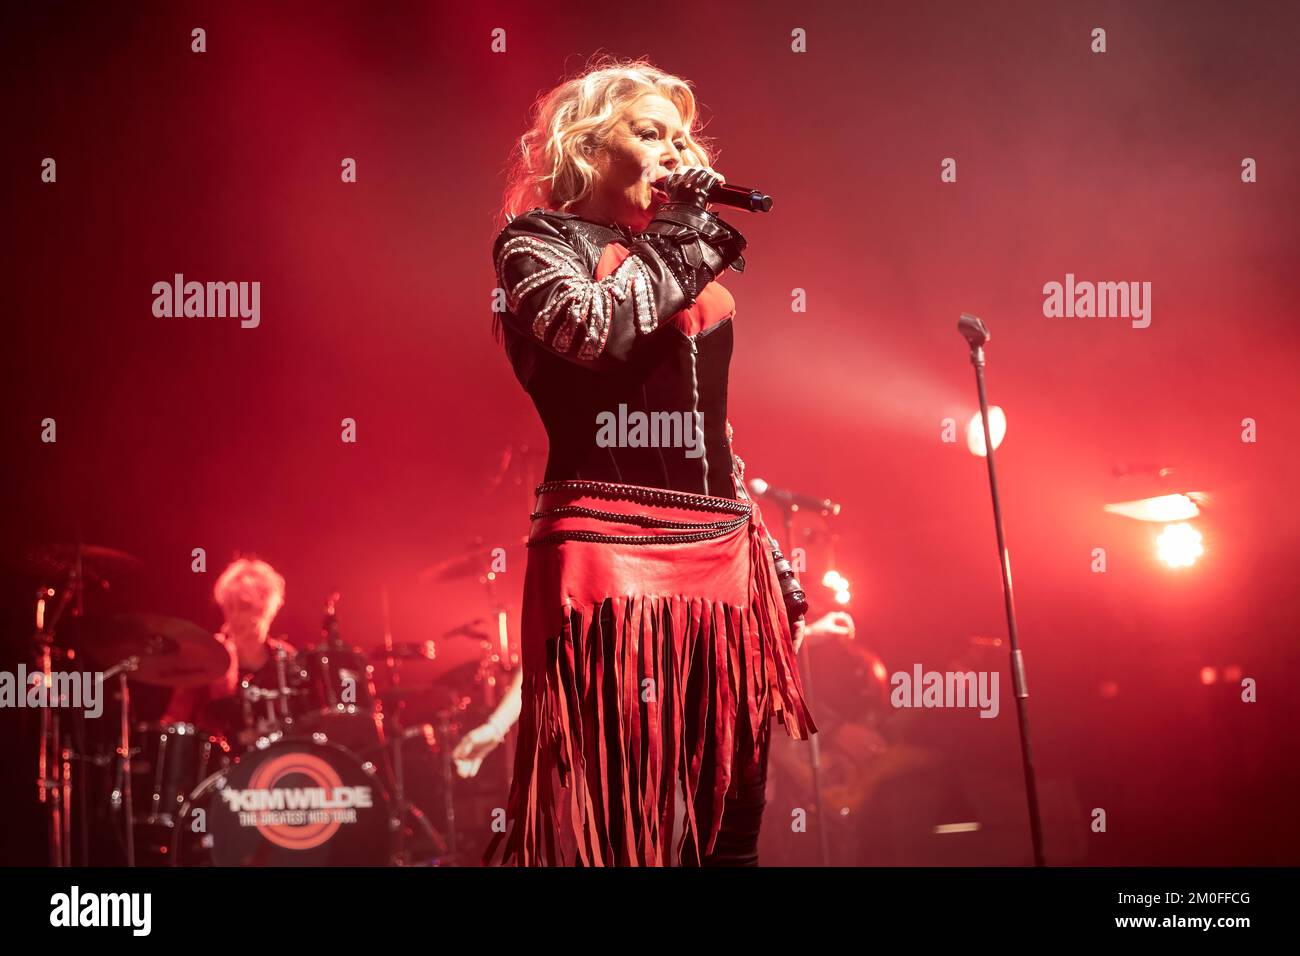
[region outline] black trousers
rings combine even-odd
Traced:
[[[684,864],[711,867],[758,866],[759,833],[766,802],[767,769],[773,717],[770,713],[759,722],[759,759],[754,766],[739,766],[750,761],[738,761],[725,797],[722,820],[713,852],[701,855],[690,834],[686,834],[681,856]],[[601,612],[600,629],[592,632],[608,659],[614,659],[617,651],[612,639],[615,633],[612,606],[607,602]],[[743,699],[738,703],[735,754],[750,754],[754,747],[753,733]],[[697,701],[704,690],[700,683],[706,670],[702,661],[693,670],[685,689],[687,701]],[[619,728],[615,722],[607,722],[605,729],[611,762],[620,753]],[[606,712],[615,712],[620,705],[616,686],[611,682],[604,688]],[[621,802],[614,800],[610,808],[610,833],[622,832]],[[686,738],[694,741],[702,731],[695,723],[694,708],[688,707]],[[711,813],[712,793],[696,805],[697,820]],[[711,780],[715,769],[707,754],[701,771],[703,780]],[[611,779],[616,780],[621,766],[615,763],[611,770]],[[574,627],[581,627],[580,619],[574,618]],[[705,645],[700,643],[698,653],[704,654]],[[626,865],[628,861],[618,858],[617,865]]]
[[[758,867],[758,852],[759,836],[766,800],[767,771],[771,730],[771,717],[763,723],[760,733],[759,748],[760,757],[755,767],[737,768],[725,797],[724,809],[721,825],[713,851],[702,858],[701,865],[705,867]],[[747,753],[754,743],[747,719],[738,722],[738,753]],[[687,858],[694,859],[695,855],[690,846],[692,840],[687,836]]]

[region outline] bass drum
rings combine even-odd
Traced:
[[[308,738],[281,738],[245,752],[232,767],[209,776],[191,795],[178,822],[172,862],[181,866],[384,866],[392,863],[392,834],[395,829],[388,798],[372,766],[318,734]]]

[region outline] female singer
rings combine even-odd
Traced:
[[[805,703],[795,659],[807,602],[743,486],[743,463],[732,454],[726,395],[735,308],[720,274],[743,269],[744,236],[708,209],[707,190],[722,180],[698,139],[695,98],[687,82],[641,61],[599,63],[540,98],[514,158],[492,259],[506,308],[495,316],[513,371],[537,408],[549,439],[549,459],[532,518],[523,608],[520,736],[506,818],[484,857],[521,865],[756,865],[771,718],[776,715],[796,740],[817,731]],[[683,830],[674,855],[674,796],[678,785],[685,807]],[[637,426],[609,428],[614,417]]]

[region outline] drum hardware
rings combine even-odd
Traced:
[[[90,581],[107,591],[111,576],[134,571],[141,565],[139,559],[121,550],[78,543],[44,543],[28,549],[16,563],[17,569],[42,580],[34,599],[34,643],[36,663],[46,687],[51,687],[56,662],[75,666],[76,652],[59,644],[58,628],[66,611],[76,621],[85,614],[85,582]],[[74,790],[72,767],[82,759],[58,707],[48,705],[41,710],[37,780],[38,802],[46,808],[48,858],[51,866],[72,866],[71,812]],[[87,833],[83,813],[80,837],[83,859],[86,855]],[[63,578],[59,588],[45,583]]]
[[[423,809],[409,798],[407,792],[405,762],[403,756],[403,745],[409,741],[420,739],[432,749],[437,747],[432,728],[426,725],[400,730],[394,733],[384,747],[392,751],[388,756],[388,764],[391,768],[393,781],[394,825],[397,832],[395,862],[399,865],[411,864],[409,842],[402,827],[402,819],[409,819],[413,828],[420,832],[439,858],[453,852],[454,839],[450,841],[433,826]]]
[[[386,584],[381,587],[381,613],[383,625],[382,651],[388,687],[383,694],[374,694],[377,706],[390,702],[394,703],[391,734],[384,748],[392,748],[388,758],[397,813],[394,818],[398,833],[395,860],[399,865],[409,865],[411,847],[401,823],[402,818],[409,819],[414,830],[418,830],[439,857],[447,853],[447,843],[431,823],[421,807],[409,798],[403,747],[408,741],[422,738],[426,746],[436,748],[431,726],[423,725],[402,729],[401,720],[403,694],[400,687],[402,676],[398,669],[398,660],[413,659],[433,660],[437,653],[432,641],[417,645],[395,645],[392,632],[389,592]],[[369,669],[372,695],[374,667]]]
[[[271,732],[292,732],[296,726],[295,714],[303,708],[295,708],[294,701],[305,696],[305,690],[293,683],[294,679],[289,676],[286,664],[287,652],[276,650],[276,672],[277,686],[272,688],[261,687],[246,679],[241,680],[236,691],[243,731],[231,730],[245,746],[255,738],[262,737]]]
[[[229,653],[212,635],[190,622],[160,615],[132,614],[101,617],[75,615],[74,641],[101,667],[105,684],[115,679],[119,720],[110,756],[80,755],[65,745],[62,751],[61,835],[52,845],[61,847],[63,866],[71,862],[67,847],[67,813],[62,808],[70,805],[71,763],[113,768],[106,803],[121,833],[126,866],[137,865],[137,845],[143,828],[167,825],[166,808],[153,802],[169,798],[172,802],[198,784],[199,775],[187,780],[176,764],[176,743],[153,755],[153,741],[139,738],[140,727],[135,727],[133,738],[131,681],[174,689],[201,686],[223,677],[229,665]],[[120,553],[98,548],[98,561],[121,561]],[[164,776],[151,782],[141,776],[152,769]],[[58,712],[47,715],[57,730]],[[179,728],[174,724],[169,733],[179,739]],[[141,765],[137,762],[143,753],[151,758]],[[70,661],[78,656],[71,648],[66,655]],[[83,832],[89,814],[82,812]],[[189,740],[199,737],[196,728]]]
[[[466,637],[482,644],[484,653],[439,675],[424,669],[437,657],[433,642],[401,645],[393,643],[385,593],[384,674],[390,686],[379,694],[368,655],[340,638],[336,593],[328,598],[321,643],[300,653],[272,646],[267,688],[243,679],[232,696],[214,698],[231,704],[227,717],[257,731],[249,747],[235,747],[203,722],[135,720],[139,684],[174,689],[202,689],[224,681],[233,663],[229,645],[188,621],[150,613],[82,617],[84,582],[95,581],[107,588],[107,572],[138,563],[124,552],[88,548],[41,552],[47,567],[66,567],[68,579],[62,588],[42,587],[36,597],[36,660],[47,683],[62,669],[84,669],[83,654],[115,684],[120,721],[105,728],[112,738],[88,747],[73,742],[71,719],[52,706],[42,709],[38,794],[47,811],[51,864],[72,865],[72,800],[77,796],[83,860],[91,862],[86,836],[91,806],[108,811],[110,826],[95,832],[121,835],[126,866],[169,863],[355,865],[454,863],[460,851],[450,741],[476,718],[469,715],[495,694],[495,634],[479,620],[447,632],[447,639]],[[315,803],[302,820],[277,817],[277,789]],[[195,808],[224,815],[216,833],[192,834]],[[273,787],[254,771],[280,756],[286,759],[271,769],[288,777]],[[65,614],[76,623],[70,648],[64,624],[56,641],[55,626]],[[402,727],[407,708],[420,708],[429,719]],[[313,844],[312,832],[337,832]]]
[[[139,669],[140,661],[138,657],[132,655],[105,671],[104,678],[117,677],[119,684],[118,698],[120,702],[119,739],[118,754],[121,779],[120,806],[123,813],[124,843],[126,854],[126,866],[135,867],[135,836],[132,782],[132,753],[130,743],[130,695],[127,676]]]
[[[359,752],[375,750],[380,756],[387,780],[392,780],[385,749],[384,716],[380,700],[375,690],[373,668],[363,651],[344,642],[340,635],[337,607],[341,595],[334,591],[326,601],[321,643],[299,653],[295,661],[295,675],[305,703],[295,715],[294,728],[303,733],[323,732],[333,741]]]
[[[49,860],[51,866],[71,866],[71,835],[70,810],[72,795],[71,751],[67,733],[62,725],[60,710],[48,706],[41,709],[40,720],[40,747],[37,772],[38,801],[46,807]],[[53,629],[45,629],[43,620],[46,600],[55,594],[54,589],[42,588],[37,595],[37,665],[47,687],[52,686],[52,675],[56,658],[68,659],[64,650],[55,646]]]
[[[168,854],[179,812],[191,792],[218,767],[227,766],[231,748],[222,736],[205,732],[188,722],[148,722],[135,724],[128,760],[117,760],[117,774],[109,802],[113,810],[126,816],[132,839],[123,845],[128,858],[139,863],[140,853],[145,853],[152,864]]]
[[[135,769],[148,787],[138,802],[142,804],[138,825],[171,827],[185,799],[198,783],[210,775],[214,762],[223,764],[229,759],[230,745],[220,736],[200,731],[195,725],[187,722],[149,722],[136,725],[137,744],[132,747],[132,755],[141,761]]]
[[[519,658],[510,645],[508,609],[499,594],[499,575],[493,563],[498,555],[478,538],[465,551],[423,568],[418,579],[423,586],[472,576],[483,586],[490,617],[470,620],[441,633],[440,640],[469,639],[481,645],[479,659],[447,669],[437,664],[436,644],[432,641],[389,649],[389,683],[408,710],[425,704],[424,716],[433,724],[440,739],[449,742],[437,750],[444,827],[453,846],[457,843],[454,797],[455,771],[452,729],[474,709],[480,709],[483,720],[499,703],[499,678],[519,665]],[[521,448],[518,457],[512,447],[506,449],[497,483],[530,461],[529,449]],[[402,672],[428,673],[423,694],[409,695],[402,683]],[[508,790],[513,762],[511,740],[501,746],[501,785]],[[536,481],[519,485],[527,491],[536,486]]]
[[[446,714],[440,714],[436,727],[436,732],[438,739],[445,742],[439,749],[439,760],[442,777],[443,799],[443,810],[445,830],[448,836],[448,851],[454,860],[458,853],[454,790],[455,779],[450,741],[450,720]]]
[[[83,619],[79,637],[86,644],[91,657],[102,662],[116,661],[103,672],[105,680],[116,678],[118,682],[119,720],[117,750],[117,786],[110,795],[110,807],[121,813],[126,866],[136,866],[136,803],[133,792],[134,778],[129,677],[146,684],[176,688],[203,686],[223,677],[229,664],[229,653],[209,633],[188,621],[151,614],[114,615],[103,619]]]
[[[483,655],[447,670],[438,663],[434,642],[387,643],[385,665],[381,671],[385,688],[379,696],[392,721],[388,750],[393,773],[395,799],[410,813],[413,823],[449,861],[457,861],[461,850],[456,815],[454,763],[451,746],[472,708],[490,711],[484,700],[490,699],[493,672],[490,638],[471,624],[454,630],[479,640],[484,645]],[[436,782],[425,794],[436,802],[438,825],[436,829],[424,815],[436,808],[410,799],[409,778],[404,749],[415,742],[424,745],[416,753],[424,752],[436,768]],[[403,725],[403,715],[415,714],[415,723]]]
[[[427,566],[419,572],[418,579],[422,586],[464,578],[475,578],[485,587],[492,616],[492,626],[495,631],[493,639],[498,641],[497,654],[514,666],[509,646],[506,608],[497,593],[496,584],[498,573],[492,569],[499,549],[490,547],[477,537],[470,546],[461,552]],[[477,639],[487,636],[478,627],[483,621],[476,621],[448,632],[443,636],[469,636]]]

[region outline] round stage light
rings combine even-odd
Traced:
[[[1158,558],[1170,568],[1191,567],[1204,552],[1201,533],[1188,523],[1167,524],[1156,540]]]
[[[983,424],[981,415],[978,411],[969,422],[966,431],[966,438],[969,451],[974,455],[983,457],[987,454],[985,446]],[[1005,414],[999,405],[989,406],[989,429],[995,451],[999,448],[1006,434],[1007,422]]]

